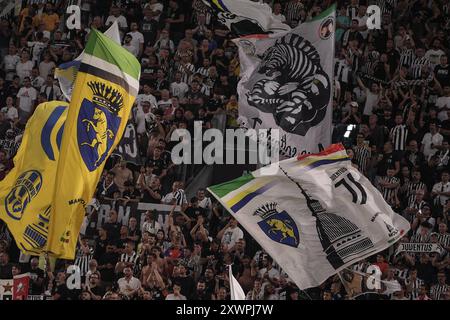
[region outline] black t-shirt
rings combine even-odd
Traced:
[[[142,20],[141,27],[142,33],[144,37],[144,41],[147,45],[149,43],[153,44],[156,40],[157,33],[158,29],[158,23],[156,20],[152,19],[148,20],[144,17],[143,22]]]
[[[392,153],[384,153],[383,156],[382,160],[378,163],[377,168],[377,175],[381,176],[385,175],[388,168],[395,165],[396,162],[401,160],[396,154]]]
[[[103,180],[98,184],[97,189],[97,193],[96,197],[99,198],[107,197],[112,198],[115,192],[119,191],[119,189],[117,185],[114,182],[110,185],[106,185]]]
[[[216,111],[220,108],[223,108],[223,104],[220,100],[212,98],[207,103],[207,107],[208,111],[212,112]]]
[[[0,265],[0,279],[12,279],[12,264],[8,263],[5,265]]]
[[[107,231],[107,236],[109,240],[117,241],[118,240],[120,236],[120,231],[121,225],[122,224],[116,223],[107,222],[103,224],[103,228]]]
[[[156,159],[152,157],[148,158],[146,164],[148,166],[152,166],[154,167],[153,174],[157,175],[158,176],[163,172],[161,171],[167,168],[167,164],[166,160],[162,157]]]
[[[142,193],[142,202],[147,203],[161,203],[161,199],[157,199],[152,196],[149,191],[145,190]],[[152,190],[157,193],[160,194],[160,191],[158,190]]]
[[[104,268],[99,270],[101,274],[101,277],[102,281],[107,282],[111,282],[114,280],[115,274],[114,270],[115,266],[118,261],[118,255],[115,253],[104,253],[100,258],[98,262],[99,265],[105,265],[109,263],[113,266],[112,267],[108,269],[109,268]]]
[[[90,288],[91,292],[97,296],[99,296],[103,297],[106,292],[104,287],[102,286],[95,286],[97,287]]]
[[[96,241],[96,245],[94,254],[94,258],[98,260],[106,251],[106,247],[109,241],[108,239],[102,239],[98,238]]]
[[[182,33],[184,30],[184,20],[183,22],[177,23],[170,23],[170,31],[173,33]],[[168,17],[172,19],[177,20],[179,19],[181,15],[185,15],[184,14],[181,8],[176,8],[178,9],[170,9],[169,14],[168,12]]]
[[[206,216],[206,210],[203,208],[199,207],[195,208],[191,206],[185,210],[185,214],[189,217],[196,220],[199,215]]]
[[[29,294],[32,295],[38,295],[42,293],[43,291],[43,281],[41,285],[37,284],[38,279],[43,279],[44,277],[44,271],[38,268],[29,271],[30,277],[30,281]]]
[[[448,83],[449,80],[450,82],[450,65],[445,66],[447,67],[440,66],[442,65],[437,65],[434,70],[435,75],[437,80],[438,80],[441,85],[441,86],[445,84],[443,83]]]
[[[173,278],[173,282],[178,282],[181,286],[181,294],[182,294],[187,297],[190,297],[195,287],[195,284],[193,278],[189,276],[185,276],[187,277],[175,277]]]
[[[122,197],[128,199],[138,199],[140,196],[140,192],[138,190],[134,189],[133,191],[129,191],[127,190],[123,192]]]

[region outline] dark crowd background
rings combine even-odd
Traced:
[[[449,36],[450,20],[448,0],[337,1],[336,25],[335,90],[333,102],[333,140],[344,142],[353,164],[371,180],[394,210],[410,221],[412,230],[399,242],[439,243],[444,250],[440,253],[395,253],[397,245],[348,269],[343,276],[352,286],[346,290],[338,276],[332,277],[320,286],[303,291],[297,288],[282,270],[206,191],[207,184],[196,188],[188,199],[186,190],[202,166],[182,167],[171,162],[171,132],[179,127],[193,131],[193,121],[203,121],[203,128],[239,128],[236,85],[239,79],[239,61],[236,47],[231,40],[236,37],[197,0],[102,1],[83,0],[79,1],[24,1],[20,15],[2,17],[0,25],[0,180],[10,171],[28,118],[39,103],[64,98],[53,75],[55,67],[76,57],[82,51],[91,28],[105,31],[112,22],[118,21],[123,46],[137,57],[142,66],[139,95],[130,120],[136,127],[141,166],[113,157],[108,163],[95,195],[98,201],[116,206],[139,202],[182,206],[182,212],[171,211],[165,224],[155,221],[157,212],[148,211],[141,227],[133,216],[125,223],[119,222],[117,210],[110,210],[107,221],[92,235],[80,237],[75,261],[57,260],[54,268],[39,269],[39,258],[20,254],[6,226],[0,223],[0,279],[11,279],[14,275],[29,272],[31,276],[30,295],[42,295],[49,299],[100,299],[176,300],[229,299],[228,265],[232,264],[232,270],[250,300],[345,299],[360,297],[401,300],[449,300],[450,242],[449,228],[450,190],[449,161],[450,113]],[[307,21],[328,7],[332,1],[293,0],[289,1],[266,1],[273,9],[276,18],[294,27]],[[373,291],[361,279],[368,266],[375,264],[381,269],[382,287]],[[81,30],[67,30],[65,8],[71,4],[81,5]],[[367,30],[366,8],[369,4],[378,4],[382,12],[381,30]],[[82,289],[68,289],[66,282],[68,265],[81,267]]]

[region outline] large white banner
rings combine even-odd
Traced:
[[[275,175],[264,175],[262,169],[229,182],[207,188],[280,266],[297,285],[301,289],[318,286],[331,276],[362,259],[373,255],[388,248],[405,235],[410,229],[408,221],[393,211],[369,180],[353,167],[343,145],[332,145],[321,153],[289,159],[270,165],[280,170]]]
[[[280,129],[280,155],[287,158],[302,154],[317,152],[331,144],[332,120],[333,73],[334,49],[335,7],[334,5],[320,15],[288,32],[274,34],[240,38],[235,41],[239,48],[241,80],[238,85],[240,122],[242,127],[247,128],[262,129],[275,128]]]

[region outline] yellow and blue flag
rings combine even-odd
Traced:
[[[18,246],[24,252],[30,254],[38,254],[44,250],[47,241],[51,199],[53,195],[54,181],[65,122],[67,114],[68,103],[60,101],[51,101],[39,105],[28,122],[23,135],[22,142],[14,159],[14,167],[0,184],[0,218],[6,223]]]
[[[73,91],[61,144],[60,158],[55,179],[55,187],[51,211],[47,247],[49,253],[61,258],[74,259],[76,245],[79,232],[85,213],[85,206],[91,201],[106,161],[119,142],[123,133],[139,88],[140,65],[137,59],[129,52],[107,36],[95,30],[91,30],[79,67]]]
[[[272,164],[273,170],[261,169],[229,182],[207,188],[280,266],[297,285],[301,289],[318,286],[331,276],[362,259],[375,254],[389,247],[407,233],[410,227],[408,221],[393,211],[380,193],[363,174],[353,167],[343,145],[332,145],[320,153],[305,155]],[[269,170],[272,174],[266,175]]]

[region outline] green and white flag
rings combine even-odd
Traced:
[[[317,152],[331,144],[334,55],[335,4],[327,10],[311,20],[304,23],[288,32],[265,35],[243,37],[235,40],[239,50],[241,79],[238,85],[239,103],[239,120],[241,127],[249,129],[279,129],[281,142],[278,153],[286,159],[301,154]]]
[[[332,145],[320,153],[285,160],[270,166],[279,171],[270,175],[265,174],[264,168],[229,182],[213,186],[208,189],[280,266],[297,285],[301,289],[318,286],[331,276],[360,260],[388,248],[406,234],[410,228],[408,221],[394,212],[371,182],[353,167],[343,145]]]

